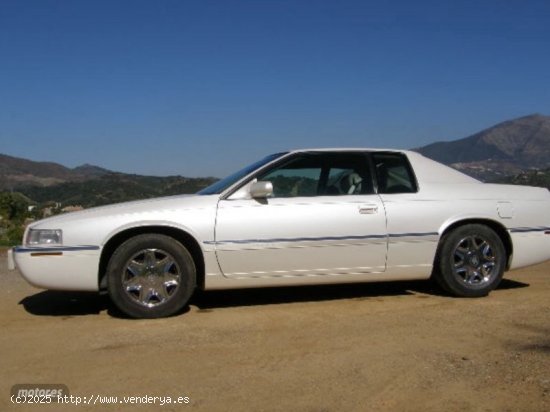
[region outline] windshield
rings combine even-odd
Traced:
[[[286,154],[285,152],[270,155],[254,163],[207,187],[196,193],[202,195],[220,194],[225,190],[249,174],[265,165],[282,156]]]

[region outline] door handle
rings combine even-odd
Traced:
[[[359,206],[359,213],[362,214],[374,214],[378,213],[378,205],[374,204],[364,204]]]

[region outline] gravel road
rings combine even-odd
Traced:
[[[500,288],[484,299],[461,299],[444,296],[428,282],[410,282],[209,292],[196,296],[184,314],[172,318],[155,320],[127,320],[111,309],[107,299],[96,294],[42,291],[27,285],[17,272],[7,272],[5,251],[0,251],[0,279],[4,298],[0,300],[0,410],[31,411],[60,410],[259,411],[550,411],[550,262],[508,273]],[[79,404],[12,404],[9,393],[14,384],[65,384]],[[100,404],[107,400],[116,401],[116,405]]]

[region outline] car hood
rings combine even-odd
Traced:
[[[210,195],[206,196],[198,195],[176,195],[178,196],[160,197],[151,199],[139,200],[103,206],[94,207],[78,211],[54,216],[37,221],[33,225],[55,222],[68,222],[76,219],[79,220],[91,217],[95,217],[119,215],[146,212],[154,210],[162,210],[200,208],[217,203],[218,195]]]
[[[63,231],[63,246],[79,246],[84,245],[101,246],[114,236],[124,231],[140,227],[169,227],[183,231],[194,237],[199,241],[212,241],[214,234],[214,225],[219,195],[181,195],[171,197],[159,198],[109,205],[56,216],[33,223],[28,228],[35,229],[59,229]]]

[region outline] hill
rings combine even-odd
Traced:
[[[446,164],[483,180],[493,180],[504,176],[517,174],[530,169],[542,169],[550,167],[550,116],[535,114],[503,122],[467,137],[449,142],[437,142],[417,149],[413,149],[428,157]]]
[[[499,183],[512,184],[532,186],[545,187],[550,190],[550,168],[542,170],[533,170],[525,171],[515,175],[502,177],[494,180],[495,183]]]
[[[65,182],[51,186],[35,186],[31,185],[18,187],[18,191],[34,201],[41,204],[54,202],[60,203],[64,206],[71,205],[78,205],[86,208],[96,206],[127,201],[180,194],[187,194],[194,193],[211,184],[218,179],[212,178],[189,178],[178,176],[161,177],[134,175],[119,173],[108,173],[85,181],[73,181]]]
[[[98,166],[85,165],[72,169],[56,163],[50,162],[40,162],[9,156],[4,154],[0,154],[0,190],[12,190],[24,185],[43,186],[50,186],[66,182],[83,181],[91,179],[109,173],[113,173],[108,170],[97,167]]]
[[[31,202],[40,204],[49,203],[58,203],[63,206],[74,205],[89,207],[124,201],[179,194],[194,193],[218,180],[212,177],[200,178],[189,178],[180,176],[158,177],[119,173],[88,164],[71,169],[59,164],[50,162],[38,162],[6,155],[0,153],[0,191],[16,191],[28,197]]]

